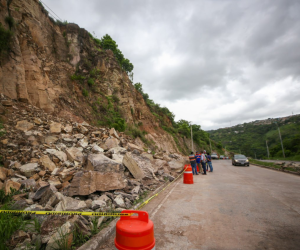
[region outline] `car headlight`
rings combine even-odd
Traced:
[[[247,158],[246,162],[250,161],[248,160]]]
[[[239,162],[239,160],[234,160],[237,162]]]

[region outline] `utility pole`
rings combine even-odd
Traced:
[[[275,122],[277,126],[279,134],[279,138],[280,138],[282,150],[283,156],[285,159],[285,155],[283,145],[282,139],[279,126],[278,126],[277,122]]]
[[[193,141],[192,127],[192,122],[191,124],[191,142],[192,148],[192,152],[194,152]]]
[[[209,137],[210,147],[211,153],[212,155],[212,150],[210,138]]]
[[[269,150],[267,142],[267,141],[266,139],[266,144],[267,150],[268,160],[270,158],[269,154]]]

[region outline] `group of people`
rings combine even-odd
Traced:
[[[190,153],[189,158],[193,173],[193,175],[198,175],[197,167],[198,165],[199,172],[200,172],[204,175],[208,174],[207,173],[207,171],[213,172],[213,168],[210,154],[204,150],[205,151],[200,151],[200,153],[197,151],[195,155],[192,151],[191,154]],[[208,169],[209,167],[209,171]]]

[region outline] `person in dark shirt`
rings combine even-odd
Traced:
[[[203,172],[201,164],[201,156],[197,151],[195,156],[196,158],[196,163],[199,169],[199,172],[202,173]]]
[[[207,153],[207,163],[210,169],[210,172],[213,172],[213,169],[211,157],[209,153]]]
[[[190,163],[192,167],[193,175],[196,175],[194,174],[198,175],[196,165],[196,158],[193,152],[191,152],[191,154],[189,156]]]

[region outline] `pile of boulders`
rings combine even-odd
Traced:
[[[25,193],[15,197],[14,209],[24,209],[28,211],[44,210],[49,211],[121,211],[132,207],[141,194],[148,190],[155,190],[167,180],[172,181],[183,168],[186,159],[178,154],[166,152],[158,152],[153,155],[150,151],[135,144],[134,140],[123,133],[119,133],[114,129],[101,128],[92,126],[85,122],[77,123],[48,114],[33,106],[17,103],[1,96],[0,112],[5,113],[6,122],[4,126],[5,133],[0,139],[0,146],[3,165],[0,169],[0,187],[8,194],[12,188],[16,190],[25,189]],[[85,218],[81,216],[67,216],[63,219],[52,216],[38,216],[42,224],[41,235],[33,237],[24,237],[29,241],[40,239],[41,243],[47,244],[47,250],[53,247],[58,228],[67,232],[74,229],[75,225],[79,226],[84,234],[90,234],[91,218]],[[99,223],[104,220],[101,216]]]

